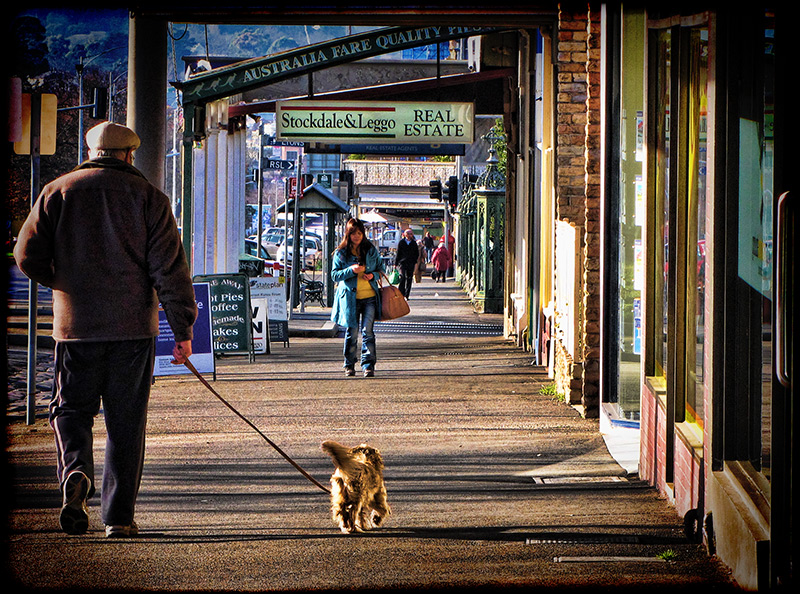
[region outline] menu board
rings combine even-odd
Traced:
[[[248,354],[252,357],[253,351],[249,283],[248,276],[241,274],[220,274],[218,275],[202,275],[194,277],[194,281],[208,283],[210,290],[210,301],[213,347],[215,354]]]

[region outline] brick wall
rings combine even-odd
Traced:
[[[559,14],[556,115],[557,119],[556,196],[556,211],[559,219],[584,229],[583,243],[582,312],[581,342],[583,346],[582,361],[557,363],[556,369],[575,369],[571,364],[579,362],[582,366],[580,407],[585,417],[597,417],[599,412],[600,348],[600,98],[600,7],[590,3],[573,10],[561,10]],[[555,378],[562,386],[573,382],[572,377]]]

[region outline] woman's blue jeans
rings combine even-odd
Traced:
[[[356,319],[361,327],[348,327],[345,332],[344,355],[344,368],[354,367],[358,356],[358,339],[359,329],[362,337],[361,356],[361,369],[374,369],[376,361],[376,343],[374,331],[374,324],[377,313],[377,296],[369,298],[356,300]]]

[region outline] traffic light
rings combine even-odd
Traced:
[[[440,180],[431,180],[429,183],[429,194],[430,198],[438,201],[442,201],[442,184]]]
[[[91,114],[91,117],[95,119],[107,119],[108,90],[103,87],[98,87],[94,89],[94,101]]]
[[[457,207],[458,197],[458,178],[455,176],[450,176],[445,185],[445,187],[442,191],[442,199],[448,203],[451,209],[455,209]]]

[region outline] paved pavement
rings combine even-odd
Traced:
[[[378,325],[379,362],[375,378],[345,378],[341,366],[342,339],[326,327],[326,311],[311,308],[292,318],[289,346],[275,345],[270,356],[219,358],[214,388],[320,482],[326,482],[333,467],[319,445],[328,438],[350,445],[366,441],[383,451],[392,515],[382,529],[360,536],[341,535],[330,519],[327,496],[279,456],[256,432],[229,411],[192,376],[157,379],[152,392],[145,471],[137,512],[139,539],[104,539],[96,498],[90,501],[91,523],[88,535],[66,536],[57,529],[59,498],[55,482],[52,435],[40,409],[35,425],[26,425],[19,403],[19,351],[9,347],[9,401],[7,435],[7,582],[22,590],[212,591],[217,592],[543,587],[549,589],[681,589],[699,587],[719,591],[735,590],[722,566],[699,545],[688,543],[676,510],[611,455],[596,420],[583,420],[573,408],[539,392],[549,382],[545,370],[530,364],[530,356],[498,335],[500,316],[475,314],[457,287],[424,279],[411,295],[412,314],[394,324]],[[101,471],[104,431],[100,421],[96,428],[96,461]],[[48,352],[41,352],[40,385],[48,389]]]

